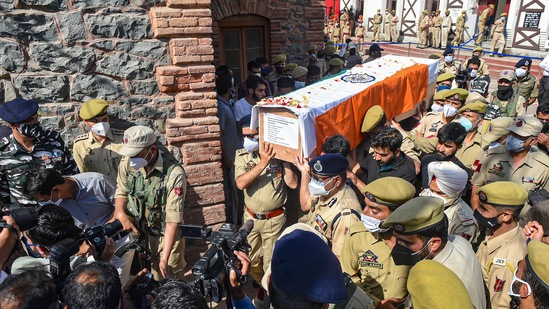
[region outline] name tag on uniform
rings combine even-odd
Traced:
[[[316,214],[315,216],[315,220],[318,226],[321,230],[321,231],[325,231],[327,227],[327,223],[324,220],[320,215]]]
[[[501,266],[505,266],[506,264],[506,259],[499,258],[495,257],[493,260],[493,264]]]
[[[524,176],[522,178],[522,183],[536,183],[535,180],[535,178],[534,177]]]

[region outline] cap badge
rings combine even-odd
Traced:
[[[316,172],[321,172],[323,169],[322,165],[320,161],[321,160],[317,160],[313,167]]]
[[[481,191],[480,193],[479,191],[479,200],[484,203],[488,202],[487,201],[487,197],[485,193]]]
[[[509,71],[505,70],[507,71],[504,71],[503,75],[508,75],[509,73]]]
[[[129,140],[129,135],[125,134],[124,137],[124,144],[127,144]]]
[[[459,94],[455,94],[454,96],[454,100],[459,100],[460,99],[460,95]]]
[[[405,227],[401,224],[394,224],[393,228],[394,228],[395,231],[399,232],[403,232],[405,231]]]
[[[530,63],[527,59],[527,61],[525,61],[525,65],[528,66],[530,65]]]
[[[373,202],[376,202],[376,198],[369,192],[365,192],[366,199],[367,197],[368,199],[369,200]]]
[[[518,127],[522,127],[523,123],[523,119],[522,118],[518,119],[518,121],[516,122],[516,126]]]

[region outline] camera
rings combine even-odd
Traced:
[[[467,68],[465,69],[459,70],[457,74],[456,73],[455,81],[458,87],[463,89],[467,89],[467,81],[469,77],[470,70]]]
[[[58,284],[62,285],[71,270],[70,265],[70,258],[74,255],[79,252],[79,243],[75,240],[68,238],[55,244],[49,248],[50,256],[50,272],[53,278]]]
[[[143,308],[143,309],[147,308],[147,299],[144,297],[148,294],[156,297],[159,288],[161,284],[155,280],[151,272],[147,272],[128,292],[128,293],[133,301],[134,305],[139,309]]]
[[[38,224],[38,217],[36,212],[34,209],[26,207],[22,207],[20,208],[16,208],[8,211],[0,212],[0,218],[0,222],[5,222],[1,218],[3,216],[8,216],[12,217],[19,228],[20,231],[26,231],[32,228]]]
[[[84,236],[86,240],[89,244],[94,246],[98,255],[101,256],[106,245],[105,236],[112,238],[121,231],[122,231],[123,227],[119,220],[116,220],[103,226],[99,226],[88,228],[84,231]]]
[[[242,275],[235,263],[239,260],[232,252],[236,250],[244,252],[248,252],[250,246],[247,242],[247,237],[253,228],[253,221],[249,220],[238,230],[234,224],[227,223],[223,224],[218,232],[213,232],[211,228],[206,228],[202,226],[190,225],[179,225],[180,236],[185,238],[198,239],[203,239],[211,243],[212,245],[192,268],[192,271],[196,278],[194,282],[195,290],[204,296],[216,302],[220,302],[227,292],[227,287],[229,283],[229,274],[232,269],[237,273],[238,280],[244,285],[246,282],[247,277]]]

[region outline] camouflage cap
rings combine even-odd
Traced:
[[[383,224],[383,226],[390,228],[392,227],[396,233],[409,235],[424,231],[436,225],[445,220],[444,207],[444,202],[441,198],[425,196],[427,197],[416,197],[402,205],[390,214]]]
[[[480,202],[494,206],[507,207],[523,207],[529,193],[520,185],[509,181],[497,181],[480,187],[477,191]]]
[[[412,199],[415,194],[415,187],[410,182],[398,177],[384,177],[373,181],[361,190],[366,199],[378,204],[391,207],[397,207]],[[388,188],[392,188],[389,191]]]

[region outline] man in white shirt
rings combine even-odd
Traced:
[[[254,105],[265,97],[265,92],[267,84],[262,78],[254,75],[252,75],[246,80],[247,92],[245,97],[237,101],[233,107],[233,111],[236,121],[240,121],[241,118],[249,114],[251,114],[252,108]]]
[[[539,88],[538,103],[541,104],[545,104],[549,103],[549,55],[547,55],[542,61],[539,66],[542,70],[543,68],[543,76],[540,80],[539,84]]]

